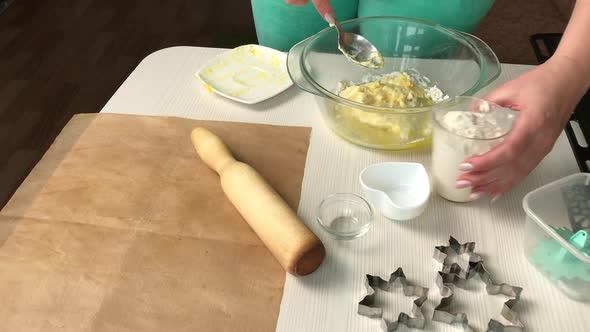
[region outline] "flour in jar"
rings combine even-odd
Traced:
[[[479,112],[475,112],[459,110],[452,110],[442,114],[435,114],[436,120],[434,126],[432,170],[436,190],[444,198],[457,202],[465,202],[471,200],[471,188],[455,188],[457,179],[460,175],[459,165],[466,159],[471,156],[485,153],[498,144],[509,129],[506,124],[512,122],[512,114],[502,114],[495,112],[490,112],[490,105],[483,100],[479,105]]]
[[[503,130],[499,125],[497,119],[489,113],[489,103],[482,103],[480,107],[480,112],[451,111],[445,114],[442,120],[442,125],[448,130],[454,134],[468,138],[477,139],[490,139],[502,136]]]

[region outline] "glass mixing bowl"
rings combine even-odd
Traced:
[[[394,108],[366,105],[338,96],[343,80],[356,84],[395,72],[407,72],[413,77],[429,86],[435,85],[450,97],[462,95],[472,95],[497,78],[501,70],[499,61],[489,46],[475,36],[424,21],[399,17],[367,17],[341,22],[343,29],[363,35],[379,49],[385,60],[384,68],[377,70],[368,69],[348,61],[338,50],[336,28],[327,28],[297,44],[289,51],[287,65],[291,78],[300,88],[317,96],[318,104],[326,124],[338,135],[356,144],[372,148],[395,150],[411,148],[429,143],[431,136],[431,107],[406,108],[400,107]]]

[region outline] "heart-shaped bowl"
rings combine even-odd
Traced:
[[[423,165],[418,163],[392,162],[386,162],[367,166],[360,174],[359,179],[365,195],[367,199],[373,206],[377,210],[384,216],[389,219],[396,220],[408,220],[413,219],[423,213],[430,195],[430,183],[428,175]]]

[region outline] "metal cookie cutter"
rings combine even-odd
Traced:
[[[422,312],[422,307],[427,298],[428,288],[417,286],[409,284],[401,267],[398,269],[390,275],[389,281],[384,280],[377,276],[368,275],[365,284],[368,293],[358,304],[358,314],[372,318],[380,318],[382,331],[390,332],[396,330],[401,323],[411,328],[423,329],[425,325],[425,318]],[[394,288],[398,288],[403,287],[404,296],[415,296],[419,297],[413,303],[413,307],[411,312],[411,316],[403,312],[400,313],[397,320],[392,322],[383,318],[383,308],[375,306],[376,288],[381,290],[390,292]]]
[[[489,320],[487,331],[492,332],[517,331],[522,331],[524,327],[517,314],[513,309],[520,298],[522,288],[516,286],[512,286],[504,283],[498,284],[494,282],[491,275],[486,269],[480,256],[474,253],[475,243],[471,243],[459,244],[455,239],[451,237],[449,247],[436,247],[434,258],[443,264],[443,271],[439,272],[437,279],[437,285],[440,291],[442,298],[438,306],[434,308],[433,320],[451,324],[459,323],[463,325],[464,330],[469,331],[474,331],[469,327],[467,317],[465,313],[452,313],[450,309],[453,299],[453,292],[451,285],[463,288],[468,280],[474,276],[479,274],[481,280],[486,284],[486,290],[489,295],[493,295],[502,294],[511,298],[505,302],[500,315],[509,323],[505,324],[493,319]],[[458,264],[454,263],[450,265],[446,264],[448,248],[452,248],[456,252],[470,253],[470,260],[468,269],[462,269]]]
[[[469,265],[474,264],[479,262],[483,262],[483,258],[478,254],[474,252],[475,248],[475,242],[469,242],[462,244],[458,242],[452,235],[449,240],[449,246],[436,246],[433,257],[443,265],[441,272],[448,273],[452,270],[456,272],[461,278],[467,278],[468,269],[462,269],[460,265],[456,263],[450,263],[449,252],[451,251],[456,255],[468,254],[469,258]]]

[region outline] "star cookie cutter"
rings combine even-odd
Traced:
[[[366,275],[365,285],[367,290],[367,294],[358,304],[358,314],[364,316],[371,318],[381,318],[381,330],[387,332],[395,331],[402,323],[410,328],[423,329],[425,325],[425,317],[422,312],[422,307],[427,298],[428,288],[412,285],[408,282],[402,268],[399,268],[391,274],[388,281],[382,279],[378,276]],[[381,290],[389,292],[394,288],[398,288],[403,287],[403,292],[405,296],[417,296],[418,298],[413,301],[411,316],[403,312],[400,313],[396,321],[388,321],[383,316],[383,308],[375,306],[376,292],[377,288]]]
[[[484,265],[483,260],[478,254],[474,253],[475,243],[472,242],[461,244],[451,236],[448,247],[442,246],[436,247],[434,258],[438,261],[443,264],[443,271],[438,272],[437,285],[442,297],[440,303],[435,307],[432,320],[442,322],[449,324],[462,324],[465,331],[473,331],[468,324],[468,319],[465,313],[453,313],[450,309],[453,299],[453,285],[464,289],[466,282],[477,274],[486,286],[486,292],[490,295],[496,295],[501,294],[510,298],[504,304],[500,315],[507,323],[505,324],[492,318],[488,323],[487,331],[494,332],[523,331],[524,327],[517,314],[513,309],[520,299],[522,288],[504,283],[499,284],[494,282],[492,276],[486,269]],[[449,248],[458,254],[466,253],[470,254],[469,265],[467,269],[462,269],[460,265],[456,263],[449,264],[447,260]]]
[[[433,257],[436,260],[443,265],[441,272],[445,273],[449,273],[451,270],[462,278],[466,279],[469,268],[464,269],[457,263],[450,263],[450,254],[451,252],[457,255],[469,254],[469,265],[478,263],[479,262],[483,262],[483,258],[479,254],[475,253],[475,242],[469,242],[462,244],[453,237],[451,235],[448,246],[436,246]]]

